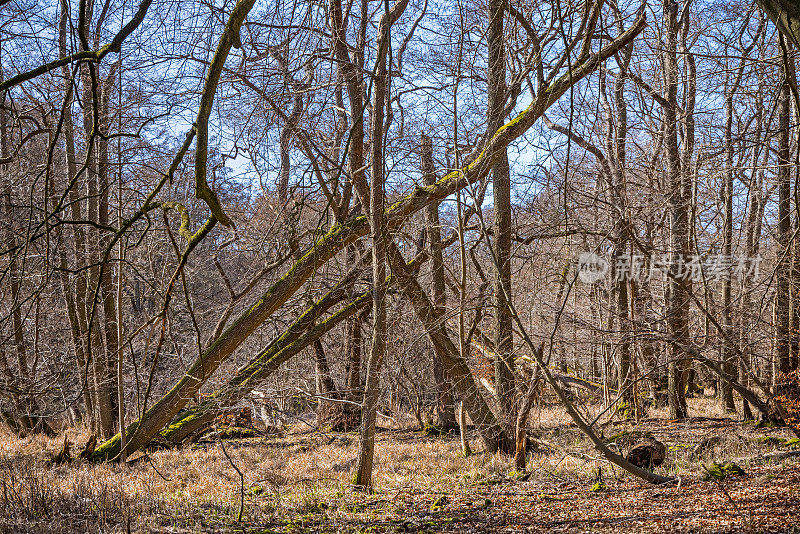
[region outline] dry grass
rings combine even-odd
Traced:
[[[582,530],[579,509],[599,496],[587,492],[602,465],[612,491],[640,492],[647,487],[599,460],[583,436],[570,426],[559,407],[540,408],[533,419],[537,435],[555,446],[557,452],[531,455],[530,468],[534,474],[525,484],[516,479],[509,457],[479,453],[464,459],[457,436],[430,438],[408,430],[387,430],[378,433],[375,484],[376,494],[364,495],[348,485],[356,455],[357,435],[298,432],[226,443],[227,452],[245,476],[246,522],[237,524],[239,478],[218,444],[152,453],[129,466],[95,465],[78,462],[64,466],[51,466],[45,461],[59,450],[63,439],[0,437],[0,532],[138,532],[285,531],[322,530],[357,531],[372,525],[380,530],[396,531],[398,525],[415,530],[427,528],[465,530],[478,520],[495,522],[497,509],[527,528],[547,525],[547,512],[559,498],[570,499],[578,517],[564,520],[562,528]],[[670,446],[669,460],[661,470],[680,475],[687,485],[673,495],[677,507],[684,493],[695,487],[703,470],[698,462],[758,455],[781,445],[756,441],[758,436],[791,437],[784,429],[767,429],[726,421],[693,419],[680,424],[653,417],[640,423],[605,423],[602,430],[607,437],[623,430],[647,430]],[[768,486],[785,474],[787,466],[753,466],[741,466],[759,476],[750,481]],[[694,399],[691,413],[719,418],[714,400]],[[698,456],[692,453],[691,446],[711,436],[721,439]],[[72,430],[67,433],[71,443],[84,443],[88,434]],[[748,529],[743,516],[731,519],[732,528]],[[679,530],[703,530],[683,523],[672,526]],[[431,507],[445,494],[448,502]]]

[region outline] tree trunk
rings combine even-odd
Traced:
[[[386,349],[387,335],[386,312],[386,251],[388,235],[384,210],[385,200],[384,152],[384,124],[389,81],[387,60],[391,27],[405,10],[408,0],[398,0],[381,18],[378,31],[379,38],[373,86],[374,94],[370,131],[372,180],[370,191],[369,219],[373,250],[372,254],[373,272],[373,322],[372,343],[367,366],[365,393],[362,405],[362,419],[357,462],[353,482],[356,486],[371,487],[374,458],[374,441],[377,405],[380,393],[380,373]]]
[[[362,385],[360,372],[361,366],[362,336],[362,323],[366,319],[359,314],[348,321],[347,333],[349,346],[348,351],[348,375],[347,379],[348,387],[348,399],[357,402],[361,402],[363,383]]]
[[[468,457],[472,454],[467,433],[468,431],[466,418],[467,414],[462,401],[458,401],[456,409],[457,411],[460,434],[460,438],[462,450],[462,454],[464,457]]]
[[[526,467],[527,453],[527,423],[530,412],[536,399],[540,377],[540,368],[536,367],[530,379],[528,389],[522,400],[522,404],[517,415],[515,431],[515,466],[518,471],[524,471]],[[539,360],[543,361],[543,350],[544,346],[543,344],[538,347],[538,353]]]
[[[790,360],[790,328],[791,324],[790,305],[791,231],[790,160],[790,117],[791,113],[790,90],[788,83],[783,83],[781,87],[778,105],[778,168],[777,172],[778,194],[778,265],[776,269],[777,286],[775,300],[776,315],[775,336],[775,357],[780,371],[784,373],[791,371]]]
[[[103,371],[101,387],[103,400],[109,404],[100,438],[107,439],[115,434],[119,425],[118,387],[117,378],[117,362],[119,347],[116,301],[116,282],[114,278],[114,267],[110,264],[100,265],[100,283],[103,314],[104,353],[94,355],[103,362]],[[98,172],[99,192],[98,221],[101,225],[108,226],[110,222],[109,196],[110,192],[109,173],[108,142],[107,136],[109,132],[109,104],[110,94],[114,87],[115,73],[116,69],[113,65],[103,86],[100,104],[99,128],[102,136],[98,141]],[[98,240],[98,256],[103,253],[110,243],[110,236],[106,233]]]
[[[800,6],[793,0],[757,0],[757,2],[779,29],[796,47],[800,48]]]
[[[429,252],[431,256],[431,294],[437,315],[444,316],[446,308],[445,279],[439,215],[439,205],[431,204],[425,208],[426,230],[428,236]],[[438,355],[434,352],[433,357],[433,372],[437,390],[436,425],[444,430],[454,429],[457,425],[455,418],[455,408],[452,395],[452,383],[449,377],[445,374],[444,367]],[[435,184],[435,173],[431,138],[423,134],[421,138],[420,150],[421,154],[421,164],[424,185],[429,186]]]
[[[512,231],[510,169],[506,149],[499,150],[492,168],[494,207],[494,238],[493,251],[495,266],[494,289],[494,325],[493,340],[495,347],[495,386],[501,410],[501,423],[509,435],[513,435],[516,407],[515,366],[513,356],[513,329],[505,295],[511,295],[511,235]],[[489,131],[495,131],[503,123],[506,93],[506,80],[504,21],[507,0],[490,0],[488,7],[488,25],[487,34],[488,56],[488,104],[487,108]]]
[[[470,370],[466,363],[461,357],[457,345],[452,342],[447,331],[444,317],[437,315],[436,310],[414,276],[407,268],[400,252],[392,241],[388,247],[388,257],[393,276],[397,278],[397,283],[406,298],[413,307],[418,318],[425,328],[430,341],[457,388],[461,399],[487,450],[491,452],[502,450],[510,454],[514,446],[512,438],[505,433],[486,402],[481,395]]]
[[[85,300],[87,292],[86,285],[86,238],[82,225],[72,225],[72,231],[76,274],[74,278],[74,289],[70,284],[65,255],[61,258],[63,270],[61,276],[62,290],[65,295],[73,349],[75,356],[77,375],[81,378],[84,403],[90,429],[95,427],[94,406],[94,397],[88,372],[86,340],[85,336],[87,319]],[[77,167],[74,124],[71,112],[66,112],[63,117],[66,179],[70,202],[70,215],[73,220],[84,220],[80,189],[83,181],[77,174]],[[67,56],[67,26],[69,9],[67,0],[61,0],[60,5],[59,32],[59,52],[61,57]],[[73,95],[72,75],[68,66],[63,66],[62,71],[66,104],[66,109],[71,111]]]
[[[670,336],[683,345],[689,338],[688,323],[689,293],[688,280],[679,278],[678,265],[686,259],[688,250],[689,227],[687,189],[685,182],[685,172],[682,172],[677,130],[677,102],[678,66],[676,50],[677,44],[678,21],[677,16],[678,4],[665,0],[663,4],[664,26],[664,40],[663,61],[667,104],[663,108],[668,182],[670,190],[668,200],[670,235],[669,247],[670,253],[670,270],[668,282],[667,307],[667,325]],[[687,416],[685,396],[685,372],[688,367],[688,359],[675,344],[670,345],[668,371],[668,395],[670,418],[681,419]]]
[[[726,116],[725,137],[725,178],[723,188],[723,256],[727,258],[732,257],[733,228],[733,146],[732,133],[733,111],[733,95],[739,83],[734,83],[732,87],[727,90],[725,105]],[[732,300],[732,284],[730,276],[726,276],[722,281],[722,325],[730,339],[733,339]],[[723,347],[723,370],[732,377],[735,371],[734,348],[724,342]],[[733,395],[733,391],[728,382],[723,381],[721,390],[724,409],[728,412],[735,412],[735,405]],[[739,73],[743,72],[740,67]]]
[[[754,141],[752,151],[749,189],[748,208],[745,235],[745,255],[748,260],[758,257],[760,250],[761,219],[763,215],[762,198],[764,168],[761,164],[761,158],[769,156],[769,151],[763,140],[764,122],[763,100],[764,80],[760,75],[757,94]],[[750,276],[744,276],[742,280],[741,293],[741,304],[739,317],[740,323],[740,346],[743,354],[740,358],[738,369],[738,381],[747,387],[749,382],[748,372],[758,373],[758,368],[752,369],[752,349],[749,325],[754,312],[751,308],[753,280]],[[750,403],[742,396],[742,413],[745,420],[753,419]],[[763,57],[763,41],[759,51],[759,57]]]
[[[221,388],[211,393],[205,401],[186,411],[169,425],[162,435],[173,443],[179,443],[213,420],[217,413],[238,403],[276,371],[282,364],[302,351],[327,332],[343,321],[354,316],[371,305],[371,293],[366,291],[326,319],[321,321],[316,321],[320,316],[337,303],[348,298],[350,292],[335,290],[316,302],[305,312],[282,334],[269,343],[248,365],[243,368]]]

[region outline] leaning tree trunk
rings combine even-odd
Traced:
[[[200,404],[182,412],[161,435],[174,443],[178,443],[195,433],[213,420],[214,416],[220,411],[231,407],[242,400],[254,389],[258,387],[285,362],[309,346],[341,322],[356,319],[360,322],[370,310],[372,301],[370,290],[353,297],[352,290],[352,283],[361,272],[361,268],[355,268],[329,292],[318,300],[285,330],[283,334],[276,338],[251,361],[220,389],[212,393]],[[419,255],[406,265],[409,270],[418,269],[422,262],[426,260],[425,255]],[[338,304],[347,300],[351,301],[324,320],[319,320],[329,310]],[[345,410],[344,417],[351,419],[354,415],[354,410]],[[351,399],[345,399],[351,401],[344,406],[353,406]]]
[[[425,328],[430,341],[445,367],[446,371],[453,381],[462,401],[486,448],[491,452],[501,449],[511,454],[513,448],[513,440],[506,434],[480,393],[468,366],[462,358],[457,346],[451,339],[447,331],[445,317],[437,314],[435,308],[423,290],[415,276],[406,266],[401,254],[394,242],[388,245],[388,257],[392,270],[393,276],[397,278],[397,283],[406,298],[413,307],[418,318]]]
[[[182,412],[160,435],[172,443],[179,443],[196,433],[212,422],[217,414],[241,401],[254,389],[258,387],[284,363],[304,350],[337,325],[370,306],[372,301],[370,292],[363,293],[329,317],[308,328],[324,310],[328,309],[331,302],[345,300],[349,294],[344,292],[323,303],[319,301],[308,310],[283,333],[259,353],[256,358],[241,370],[221,388],[211,393],[200,404]]]

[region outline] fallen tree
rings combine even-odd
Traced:
[[[297,338],[292,331],[302,329],[304,323],[313,322],[321,305],[316,305],[308,310],[285,332],[268,345],[252,362],[242,369],[222,388],[214,392],[196,406],[184,412],[162,432],[161,436],[176,444],[197,432],[213,421],[219,411],[236,404],[246,397],[249,393],[277,370],[282,364],[308,347],[322,336],[344,320],[351,317],[371,304],[370,290],[362,293],[348,304],[324,320],[314,325]],[[345,299],[337,297],[331,297],[340,300]]]
[[[221,388],[208,395],[201,403],[181,412],[160,435],[176,444],[191,436],[211,422],[218,413],[235,405],[261,384],[284,363],[318,340],[326,333],[346,319],[358,313],[364,313],[370,306],[369,291],[362,292],[353,298],[351,291],[352,285],[364,271],[371,258],[368,250],[353,269],[349,272],[327,293],[315,302],[279,336],[272,341],[247,365],[242,368]],[[420,253],[405,266],[409,271],[416,271],[428,258],[427,253]],[[329,309],[349,299],[353,300],[323,321],[319,320]],[[455,239],[452,235],[445,243],[450,243]]]

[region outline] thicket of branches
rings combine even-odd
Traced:
[[[245,0],[220,2],[12,0],[0,4],[0,301],[0,414],[19,436],[83,422],[102,439],[95,460],[125,459],[157,437],[179,442],[257,392],[273,413],[298,416],[316,408],[319,424],[362,429],[355,484],[370,485],[376,412],[406,409],[444,429],[457,426],[454,407],[461,402],[487,449],[514,453],[524,469],[527,417],[545,383],[608,458],[654,482],[665,479],[627,464],[597,438],[593,422],[564,390],[570,383],[599,392],[607,413],[641,418],[653,404],[667,403],[674,419],[688,417],[685,397],[700,385],[715,388],[726,411],[775,421],[796,418],[776,399],[800,357],[800,187],[798,133],[800,106],[794,69],[797,14],[781,3],[721,2],[437,2],[430,0],[295,2]],[[584,281],[580,253],[607,259],[610,271],[593,284]]]

